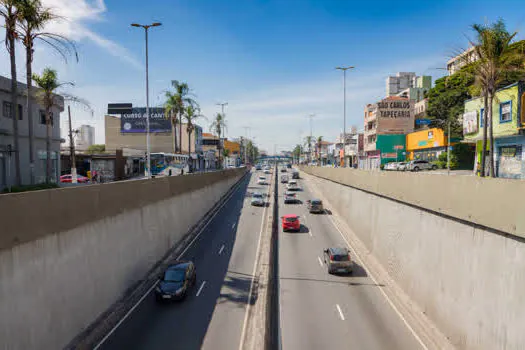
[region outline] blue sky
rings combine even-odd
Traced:
[[[75,126],[86,123],[95,125],[97,142],[104,142],[103,117],[108,102],[131,102],[136,106],[145,104],[144,79],[144,36],[142,31],[128,25],[133,22],[146,23],[159,20],[164,26],[152,29],[150,36],[150,100],[152,105],[162,104],[162,93],[173,79],[188,81],[209,120],[200,121],[206,131],[214,114],[218,111],[217,102],[227,101],[228,138],[244,135],[246,126],[260,147],[269,150],[291,148],[309,133],[307,114],[314,113],[313,134],[332,141],[342,129],[342,74],[333,68],[339,65],[353,65],[357,68],[347,75],[347,124],[362,127],[362,113],[364,105],[378,100],[385,94],[385,78],[399,71],[409,71],[439,77],[443,72],[432,68],[445,67],[449,57],[459,50],[468,46],[467,38],[471,35],[469,25],[504,18],[510,30],[524,31],[525,12],[521,11],[522,1],[406,1],[402,2],[384,1],[355,2],[338,0],[267,1],[157,0],[148,2],[132,0],[42,0],[69,19],[50,28],[67,35],[78,42],[80,61],[67,64],[43,46],[38,46],[34,65],[37,72],[48,66],[56,68],[62,80],[76,83],[68,92],[88,99],[96,110],[93,115],[77,107],[73,109]],[[0,54],[1,74],[9,76],[8,58],[3,49]],[[24,75],[23,54],[19,54],[18,73]]]

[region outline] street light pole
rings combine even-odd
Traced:
[[[131,26],[136,27],[142,27],[145,31],[145,43],[146,65],[146,161],[147,171],[146,175],[148,179],[151,178],[151,160],[150,137],[150,124],[149,101],[149,66],[148,43],[148,28],[153,27],[160,26],[162,23],[156,22],[149,25],[143,25],[135,23],[132,23]]]
[[[447,175],[450,175],[450,147],[451,149],[450,142],[451,139],[450,134],[450,125],[451,123],[449,119],[448,122],[448,134],[447,151]]]
[[[345,155],[346,149],[346,98],[346,72],[348,69],[352,69],[356,67],[350,66],[346,66],[348,67],[336,67],[337,70],[342,70],[343,72],[343,76],[344,96],[344,108],[343,129],[343,167],[346,167],[346,153]]]

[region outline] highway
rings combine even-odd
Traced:
[[[99,345],[97,349],[163,349],[239,349],[245,326],[247,305],[254,302],[250,294],[260,233],[267,221],[268,208],[250,206],[250,193],[256,191],[267,192],[270,186],[256,185],[257,175],[251,174],[244,179],[239,187],[184,253],[181,259],[192,259],[196,265],[197,284],[184,301],[171,304],[156,304],[153,292],[146,296],[127,318]]]
[[[297,195],[303,204],[284,204],[283,197],[285,186],[279,183],[279,215],[298,214],[303,225],[300,233],[283,233],[279,224],[279,244],[280,317],[282,350],[353,349],[365,350],[370,349],[422,349],[422,346],[404,323],[401,316],[397,314],[380,291],[381,286],[376,285],[368,275],[365,268],[356,263],[353,275],[337,276],[328,274],[323,259],[323,250],[329,247],[341,246],[347,247],[345,241],[328,214],[308,214],[306,207],[306,200],[316,198],[304,180],[297,180],[302,189]]]

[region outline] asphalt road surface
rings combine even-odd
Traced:
[[[191,259],[196,263],[197,283],[184,301],[171,304],[158,305],[151,292],[99,347],[99,349],[152,349],[239,349],[244,330],[247,305],[255,301],[250,294],[253,272],[262,224],[268,214],[268,209],[264,207],[251,207],[250,202],[250,194],[255,191],[267,193],[269,186],[256,185],[257,177],[256,172],[248,176],[184,254],[183,259]]]
[[[346,242],[332,222],[329,214],[308,214],[306,207],[306,200],[315,198],[303,179],[297,181],[302,190],[296,194],[303,204],[284,204],[283,197],[285,189],[283,184],[279,184],[279,215],[298,214],[303,225],[300,233],[283,233],[280,224],[279,261],[280,295],[280,318],[282,349],[286,350],[351,349],[365,350],[370,349],[422,349],[421,345],[380,291],[381,286],[376,285],[368,275],[365,268],[356,263],[353,275],[329,275],[323,260],[323,250],[329,247],[341,246],[346,247]]]

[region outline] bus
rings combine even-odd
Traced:
[[[189,166],[189,156],[183,154],[161,153],[150,153],[151,161],[151,176],[160,176],[179,175],[183,172],[188,173],[190,169]]]

